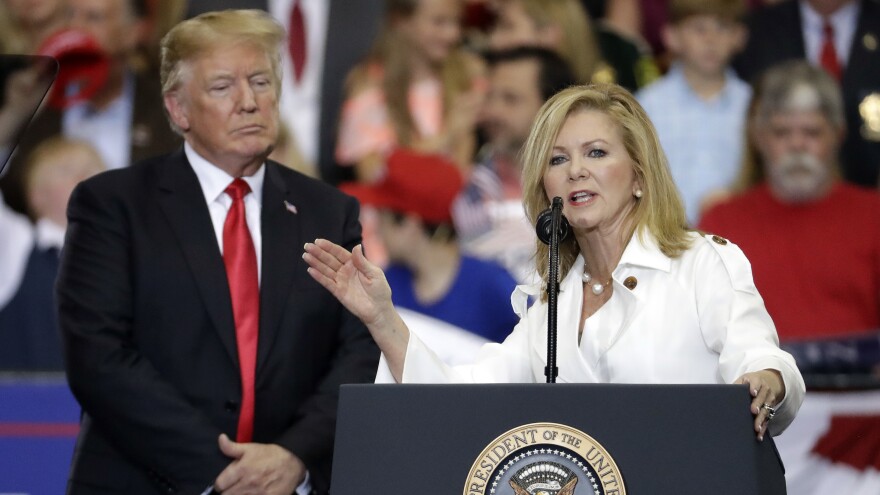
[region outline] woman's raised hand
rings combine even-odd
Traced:
[[[391,299],[391,290],[381,269],[365,258],[361,244],[356,246],[352,253],[328,240],[318,239],[313,243],[305,243],[303,258],[309,266],[308,273],[319,283],[327,289],[350,311],[368,326],[381,325],[383,321],[388,319],[389,313],[394,311]]]
[[[391,298],[391,290],[381,269],[366,259],[361,245],[356,246],[352,253],[328,240],[318,239],[313,243],[305,244],[303,258],[309,266],[308,273],[319,283],[331,292],[342,304],[365,324],[379,347],[386,357],[388,365],[393,375],[398,382],[402,381],[405,357],[409,339],[409,330],[394,308]]]

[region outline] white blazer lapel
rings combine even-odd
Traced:
[[[558,298],[557,331],[557,365],[559,369],[558,382],[569,383],[595,383],[599,380],[595,368],[596,361],[592,359],[584,359],[579,348],[578,337],[578,332],[580,325],[580,316],[582,312],[583,290],[580,274],[583,269],[583,259],[579,256],[561,283]],[[549,305],[542,303],[543,315],[533,320],[535,325],[541,328],[531,328],[532,336],[533,351],[539,356],[542,363],[546,366],[547,342],[547,326]]]

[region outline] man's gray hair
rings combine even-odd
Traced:
[[[797,111],[818,111],[836,128],[840,130],[845,129],[845,117],[842,97],[839,85],[828,73],[801,60],[793,60],[772,67],[765,72],[760,79],[756,94],[757,99],[755,113],[756,123],[764,123],[775,114]]]

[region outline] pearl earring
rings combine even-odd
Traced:
[[[641,198],[643,195],[643,193],[641,189],[637,189],[634,194],[636,198]]]

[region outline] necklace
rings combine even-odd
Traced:
[[[597,296],[601,295],[607,287],[611,284],[612,280],[610,277],[606,283],[597,282],[593,283],[593,279],[591,275],[587,270],[586,265],[582,274],[582,281],[587,284],[590,284],[592,293]]]

